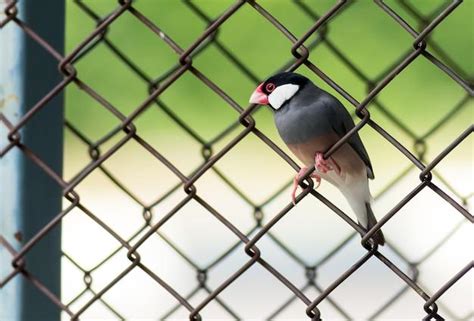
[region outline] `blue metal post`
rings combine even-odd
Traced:
[[[0,32],[0,111],[11,123],[16,123],[20,117],[20,108],[21,86],[21,61],[19,53],[23,48],[23,40],[21,32],[12,25],[6,25]],[[20,173],[19,169],[20,159],[20,152],[14,148],[0,159],[0,236],[18,249],[21,245],[14,237],[16,231],[20,231],[20,217],[13,214],[20,205]],[[20,313],[21,289],[20,280],[18,276],[0,289],[0,320],[19,320]],[[11,261],[12,256],[0,242],[0,282],[12,271]],[[8,131],[4,123],[0,121],[0,150],[4,149],[8,142]],[[3,13],[4,5],[0,5],[0,9]],[[0,21],[6,18],[0,14]]]
[[[18,149],[15,147],[0,159],[0,235],[18,250],[55,216],[61,211],[62,192],[60,187]],[[56,61],[40,46],[23,32],[14,22],[10,22],[0,30],[0,111],[8,120],[14,124],[62,79]],[[62,175],[63,141],[63,98],[61,94],[55,98],[30,120],[21,131],[21,141],[58,174]],[[60,309],[26,279],[19,274],[0,290],[0,321],[54,321],[60,319]],[[64,0],[41,1],[33,0],[20,0],[17,5],[19,18],[57,50],[62,53],[64,45],[64,23],[65,5]],[[60,227],[49,232],[47,236],[35,245],[25,257],[27,270],[46,286],[51,292],[60,298],[60,270],[61,248]],[[0,244],[0,281],[11,269],[11,256]],[[8,141],[6,127],[0,123],[0,150]],[[5,0],[0,0],[0,9],[6,5]]]

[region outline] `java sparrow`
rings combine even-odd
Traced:
[[[295,204],[295,195],[299,179],[309,167],[315,165],[315,170],[311,176],[320,184],[322,178],[337,187],[345,197],[356,215],[360,225],[367,230],[374,226],[377,222],[370,205],[371,199],[368,183],[368,178],[373,179],[374,175],[368,154],[357,132],[328,159],[323,159],[323,153],[354,127],[354,123],[349,113],[335,97],[315,85],[307,78],[296,73],[284,72],[275,75],[269,78],[257,87],[250,98],[250,103],[268,105],[274,110],[274,120],[280,136],[290,149],[304,165],[294,179],[292,198]],[[385,241],[383,234],[379,229],[372,237],[377,244],[383,245]]]

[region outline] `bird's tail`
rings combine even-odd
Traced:
[[[365,176],[348,177],[351,179],[347,182],[339,185],[341,191],[344,195],[356,216],[360,226],[369,231],[377,222],[377,221],[371,208],[370,203],[371,197],[369,189],[367,177]],[[373,234],[372,238],[378,245],[384,245],[385,242],[383,234],[380,230]]]
[[[367,226],[367,230],[370,230],[377,222],[377,221],[371,208],[370,203],[366,202],[365,204],[367,215],[368,222]],[[385,239],[383,234],[381,230],[379,229],[378,231],[373,234],[372,239],[378,244],[382,246],[385,244]]]

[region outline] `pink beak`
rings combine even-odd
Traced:
[[[259,85],[252,94],[250,98],[249,102],[255,104],[267,105],[268,103],[268,99],[267,95],[263,93],[262,89],[263,83]]]

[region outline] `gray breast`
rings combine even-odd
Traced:
[[[326,135],[333,131],[329,120],[332,114],[331,107],[320,101],[321,97],[316,90],[301,90],[287,103],[274,113],[274,118],[276,126],[280,135],[286,144],[301,144],[319,136]]]

